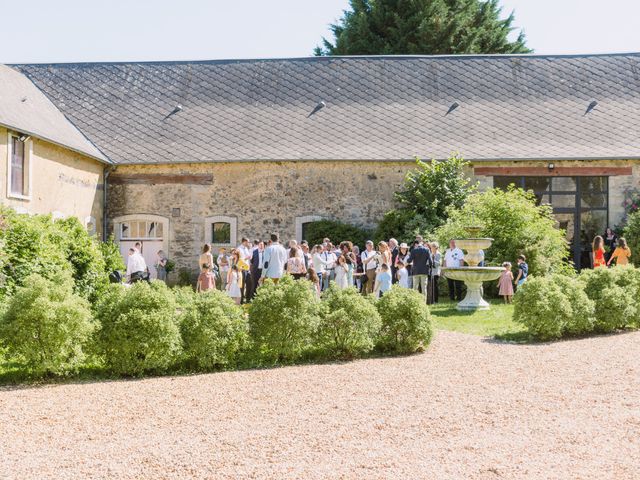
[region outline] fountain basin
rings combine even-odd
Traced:
[[[475,267],[483,260],[484,256],[480,252],[480,250],[485,250],[491,246],[493,239],[491,238],[470,238],[466,239],[455,239],[456,246],[466,251],[465,258],[465,262],[471,267]]]
[[[443,268],[442,271],[445,277],[454,280],[464,281],[467,288],[466,296],[462,301],[458,303],[456,308],[463,311],[476,310],[486,310],[490,308],[490,304],[482,298],[482,282],[497,280],[504,271],[504,267],[459,267],[457,268]]]

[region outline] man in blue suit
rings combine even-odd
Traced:
[[[253,250],[250,265],[251,275],[254,280],[252,291],[249,298],[253,299],[257,290],[258,286],[258,279],[260,279],[262,275],[263,262],[264,246],[264,242],[260,241],[257,245]]]
[[[432,256],[429,248],[425,247],[422,242],[417,243],[411,251],[408,262],[412,264],[411,273],[413,284],[413,289],[420,290],[425,299],[427,303],[428,281],[432,264]]]

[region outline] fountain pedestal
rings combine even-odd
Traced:
[[[466,239],[455,239],[456,246],[466,251],[465,261],[469,266],[442,269],[444,276],[450,279],[464,282],[467,288],[466,296],[462,301],[458,303],[456,308],[461,311],[478,310],[486,310],[490,308],[489,303],[484,300],[482,296],[482,283],[486,281],[493,281],[498,279],[504,270],[504,267],[479,267],[478,264],[482,261],[483,257],[481,250],[489,248],[493,240],[490,238],[470,238]],[[476,234],[480,230],[476,227],[470,227],[466,230],[472,234]]]

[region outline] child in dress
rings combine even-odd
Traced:
[[[374,291],[376,298],[380,296],[384,295],[384,293],[390,290],[392,285],[392,277],[387,264],[382,264],[380,267],[380,271],[377,273],[374,286]]]
[[[320,284],[320,280],[318,275],[314,268],[310,266],[307,271],[307,279],[313,284],[313,288],[316,295],[318,299],[320,298],[321,290]]]
[[[228,275],[227,284],[227,292],[230,297],[234,300],[236,304],[240,305],[242,296],[240,286],[240,282],[241,276],[239,272],[238,265],[234,264],[229,271]]]
[[[625,239],[621,237],[618,240],[618,245],[615,249],[606,265],[610,265],[613,260],[616,259],[616,265],[628,265],[631,254],[631,250],[629,248]]]
[[[345,255],[341,255],[338,259],[335,268],[334,266],[335,274],[335,282],[337,287],[341,289],[349,288],[348,277],[348,267]]]
[[[501,275],[498,282],[499,291],[499,295],[504,297],[504,303],[511,303],[512,297],[514,293],[513,285],[514,279],[513,274],[511,270],[512,266],[510,262],[505,262],[501,265],[506,269]]]
[[[595,236],[592,246],[592,254],[593,268],[606,267],[606,264],[604,256],[605,252],[604,245],[604,239],[600,236]]]
[[[211,265],[207,263],[201,264],[201,272],[199,275],[196,288],[196,292],[205,292],[210,290],[215,289],[215,277],[211,270]]]
[[[409,276],[408,271],[403,261],[399,260],[396,263],[397,271],[396,275],[398,280],[398,285],[404,288],[409,288]]]

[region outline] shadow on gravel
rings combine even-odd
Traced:
[[[613,337],[636,332],[639,330],[633,329],[627,329],[609,333],[594,334],[568,337],[552,340],[541,341],[532,336],[527,331],[494,335],[494,337],[485,337],[482,341],[486,343],[499,344],[510,344],[521,345],[540,346],[558,343],[563,343],[579,341],[586,339],[605,337]]]

